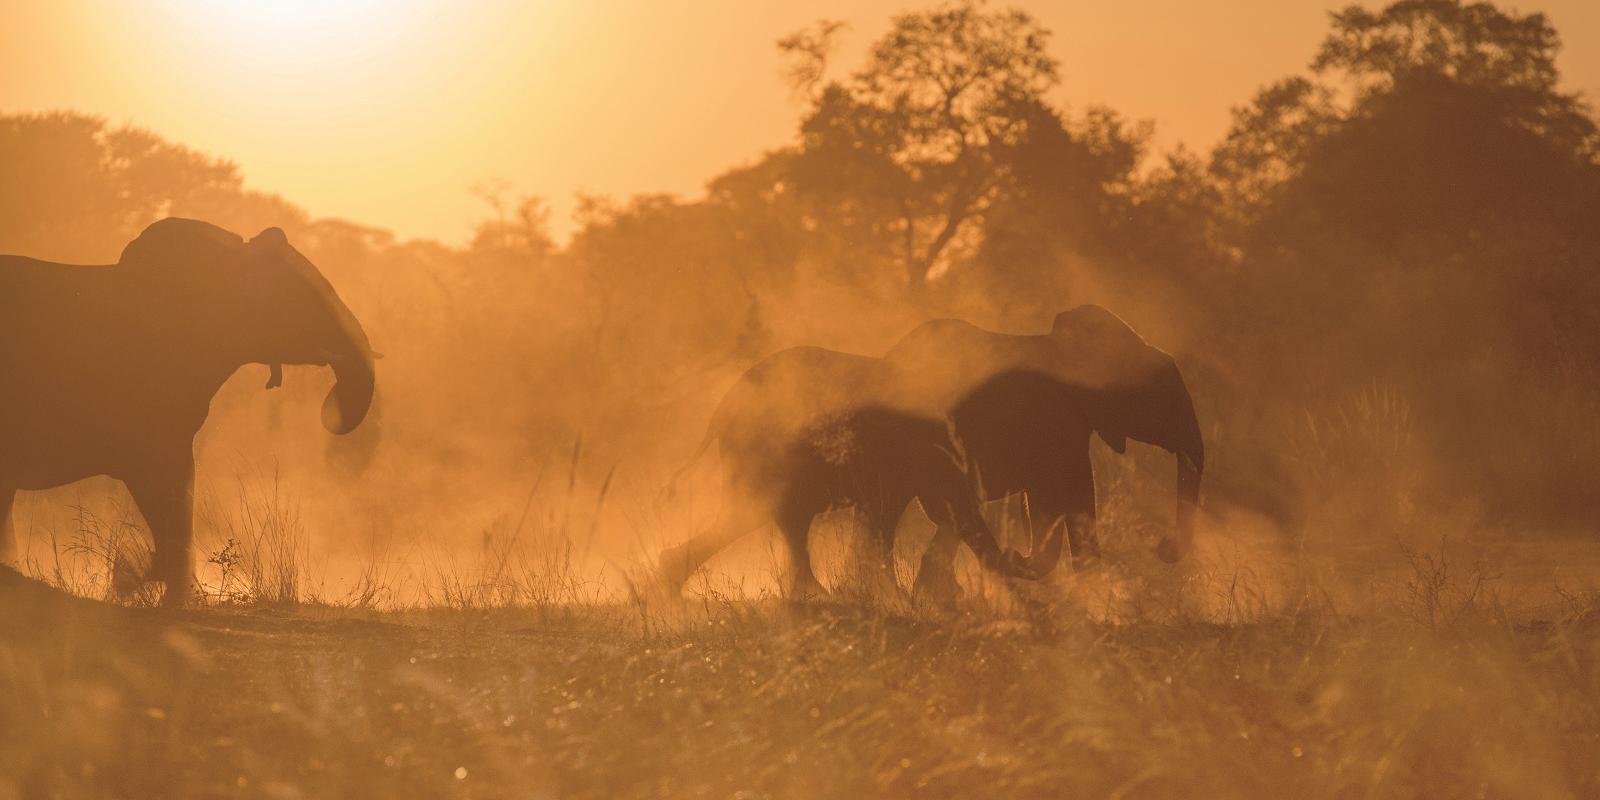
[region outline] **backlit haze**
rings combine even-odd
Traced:
[[[849,22],[833,75],[859,64],[859,54],[906,5],[902,0],[829,0],[814,2],[539,0],[535,2],[158,0],[118,3],[83,0],[9,0],[0,11],[0,112],[75,109],[152,130],[165,138],[238,162],[250,187],[283,195],[317,215],[341,217],[394,230],[398,235],[462,242],[489,210],[476,188],[547,197],[555,234],[565,238],[576,192],[624,196],[645,191],[697,195],[706,178],[792,140],[800,111],[781,82],[775,39],[823,17]],[[1063,62],[1057,99],[1072,108],[1105,102],[1131,117],[1155,120],[1158,146],[1210,147],[1227,127],[1229,110],[1274,76],[1300,71],[1327,30],[1327,11],[1345,3],[1247,0],[1225,4],[1158,0],[1100,4],[1016,1],[1053,32],[1052,50]],[[1587,0],[1549,0],[1540,6],[1565,38],[1560,65],[1570,90],[1600,93],[1600,5]]]
[[[599,798],[1600,797],[1600,34],[1596,0],[0,0],[0,797]]]

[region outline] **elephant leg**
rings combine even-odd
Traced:
[[[1102,556],[1096,528],[1096,517],[1092,510],[1078,511],[1048,511],[1040,513],[1034,520],[1032,529],[1033,552],[1039,552],[1045,537],[1054,525],[1065,524],[1071,561],[1074,571],[1079,571],[1090,568],[1099,563]]]
[[[814,574],[809,551],[809,531],[816,512],[811,509],[799,507],[789,507],[780,510],[777,516],[777,524],[786,542],[790,563],[790,598],[798,601],[824,596],[828,593]]]
[[[958,528],[944,516],[936,513],[924,503],[924,511],[936,526],[935,534],[930,540],[920,561],[913,588],[914,596],[938,602],[950,602],[959,595],[959,585],[955,575],[954,564],[962,542]],[[979,504],[985,522],[992,531],[1002,531],[1012,498],[995,497],[993,501]]]
[[[193,502],[194,467],[192,457],[171,461],[151,467],[125,479],[125,483],[151,531],[154,547],[151,563],[150,579],[164,582],[166,589],[162,601],[163,606],[180,607],[188,601],[193,590],[194,570],[192,558]]]
[[[1096,512],[1095,491],[1092,474],[1085,468],[1076,474],[1069,474],[1071,479],[1063,486],[1057,485],[1045,490],[1029,492],[1032,548],[1037,553],[1044,537],[1055,524],[1065,523],[1074,571],[1085,569],[1100,561],[1101,551],[1096,528]]]
[[[872,510],[866,515],[869,532],[872,563],[867,565],[876,584],[876,589],[884,596],[897,596],[901,591],[896,573],[894,548],[898,525],[910,503],[910,498],[896,498]]]
[[[1101,558],[1101,551],[1097,528],[1097,504],[1092,473],[1086,470],[1083,480],[1077,482],[1069,489],[1065,511],[1072,561],[1075,571],[1097,564]]]
[[[920,560],[913,586],[913,596],[943,603],[954,600],[958,593],[958,584],[955,576],[954,563],[961,541],[955,526],[946,521],[940,521]]]
[[[4,486],[0,486],[0,565],[21,566],[21,557],[18,549],[14,526],[11,520],[11,513],[15,496],[15,490]]]
[[[938,526],[922,557],[913,591],[915,595],[941,602],[952,600],[958,595],[959,587],[953,566],[962,542],[958,528],[930,512],[930,517]],[[1025,521],[1033,511],[1026,506],[1026,496],[1006,495],[982,504],[981,511],[985,522],[992,531],[1004,531],[1014,512],[1011,504],[1020,500],[1023,504]],[[1039,553],[1043,530],[1036,534],[1031,530],[1025,534],[1031,537],[1032,553]],[[1014,547],[1009,541],[1003,546]]]
[[[720,514],[711,528],[693,537],[682,544],[665,549],[659,558],[658,571],[669,592],[677,594],[688,580],[710,558],[759,526],[765,521],[764,515],[751,508],[743,507]]]

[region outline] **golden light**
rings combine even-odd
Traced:
[[[315,0],[184,0],[180,3],[189,13],[221,23],[243,26],[246,32],[267,36],[354,36],[376,19],[418,4],[377,0],[341,0],[334,2]]]
[[[441,5],[435,0],[221,0],[165,0],[163,22],[218,48],[219,62],[273,65],[274,71],[299,74],[317,70],[357,68],[386,60],[413,44],[412,38],[425,28],[421,23]]]

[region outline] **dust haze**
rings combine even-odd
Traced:
[[[1599,730],[1600,583],[1600,130],[1592,103],[1558,72],[1559,31],[1532,9],[1445,0],[1335,10],[1301,72],[1262,76],[1215,147],[1155,146],[1162,121],[1053,100],[1067,81],[1049,29],[999,2],[909,6],[882,30],[822,19],[777,41],[762,69],[795,109],[792,138],[761,156],[707,176],[701,195],[577,196],[571,225],[552,221],[548,198],[478,183],[483,217],[467,243],[406,239],[356,220],[321,218],[245,182],[250,166],[84,109],[0,114],[0,253],[71,264],[113,264],[152,222],[171,217],[203,220],[248,240],[273,227],[333,285],[379,356],[372,410],[351,434],[332,437],[318,421],[334,372],[307,365],[240,367],[216,394],[195,444],[194,608],[173,624],[149,610],[161,592],[116,586],[150,561],[148,526],[120,483],[104,476],[18,496],[10,515],[22,574],[115,609],[79,605],[18,582],[14,607],[88,630],[125,605],[162,653],[212,677],[269,660],[277,636],[333,687],[252,690],[249,703],[289,706],[308,730],[372,745],[335,767],[280,741],[173,784],[149,767],[209,753],[198,738],[172,751],[141,745],[133,768],[97,738],[153,708],[194,737],[241,736],[165,707],[163,682],[67,657],[72,687],[52,684],[17,620],[0,686],[35,687],[50,708],[14,707],[40,727],[61,707],[74,722],[33,744],[0,745],[0,796],[121,795],[96,767],[131,770],[132,793],[379,797],[417,780],[434,795],[503,796],[522,790],[586,796],[945,794],[1174,796],[1199,785],[1219,794],[1592,796],[1600,779],[1585,749]],[[896,586],[865,591],[861,528],[844,512],[820,517],[810,536],[819,579],[839,596],[815,609],[789,596],[783,537],[765,525],[719,546],[678,595],[658,586],[664,554],[719,525],[730,449],[703,446],[719,405],[763,359],[797,346],[882,358],[926,321],[957,318],[989,332],[1042,339],[1081,306],[1100,306],[1176,364],[1205,444],[1192,549],[1174,565],[1152,552],[1173,530],[1173,452],[1156,434],[1089,438],[1100,557],[1091,569],[1066,558],[1044,581],[1011,581],[958,554],[959,600],[928,604],[911,590],[938,517],[915,505],[893,526]],[[426,701],[454,708],[439,741],[400,719],[329,722],[328,696],[342,691],[381,713]],[[934,351],[917,361],[901,407],[927,407],[970,353]],[[680,759],[647,715],[678,725],[744,725],[762,771],[697,727]],[[984,508],[998,542],[1024,552],[1039,545],[1020,495]],[[534,669],[552,684],[479,701],[458,693]],[[776,442],[815,410],[799,399],[762,422]],[[761,674],[767,695],[722,687],[713,665]],[[904,688],[920,686],[965,716],[915,708]],[[529,768],[529,738],[491,738],[534,720],[542,767]],[[401,664],[376,677],[328,653]],[[638,757],[608,762],[576,730]],[[796,383],[783,397],[860,391]],[[143,644],[106,644],[141,665]]]

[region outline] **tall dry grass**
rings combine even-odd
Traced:
[[[202,503],[210,557],[200,577],[208,607],[143,642],[87,634],[34,651],[19,634],[0,646],[0,714],[57,734],[0,742],[0,793],[99,794],[105,774],[149,795],[624,796],[1588,797],[1600,792],[1593,746],[1600,733],[1600,553],[1568,542],[1553,550],[1567,574],[1518,567],[1537,553],[1484,548],[1484,537],[1423,506],[1367,497],[1383,513],[1357,513],[1346,504],[1356,485],[1385,486],[1370,464],[1406,464],[1405,406],[1377,394],[1350,402],[1349,421],[1319,420],[1300,457],[1322,460],[1322,501],[1303,537],[1286,536],[1215,507],[1206,511],[1193,557],[1175,568],[1155,561],[1150,548],[1172,519],[1166,460],[1151,452],[1100,471],[1102,567],[1031,583],[995,579],[961,556],[962,597],[951,604],[916,603],[908,592],[921,538],[915,514],[906,520],[892,582],[863,558],[849,514],[830,516],[814,531],[820,569],[834,596],[797,604],[778,591],[783,549],[758,532],[673,599],[651,589],[647,570],[593,555],[607,525],[630,524],[646,564],[650,538],[689,535],[651,492],[579,481],[581,447],[549,479],[539,470],[473,553],[414,552],[410,565],[375,543],[349,598],[329,598],[321,588],[325,533],[310,527],[288,488],[261,473]],[[78,536],[34,569],[60,587],[99,597],[143,531],[126,505],[123,519],[79,513]],[[1026,540],[1026,508],[992,507],[993,525],[1012,541]],[[1363,532],[1362,549],[1322,552],[1316,542]],[[37,666],[76,646],[102,655],[71,655],[64,670]],[[426,576],[415,593],[398,585],[405,569]]]
[[[222,547],[208,556],[207,562],[217,565],[217,594],[225,599],[271,606],[293,606],[305,598],[310,572],[311,536],[302,519],[299,504],[284,492],[278,473],[274,470],[265,480],[252,482],[237,476],[235,502],[231,504],[214,503],[203,507],[204,523],[225,537]],[[238,572],[236,589],[228,587],[229,572]]]

